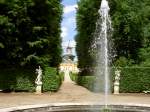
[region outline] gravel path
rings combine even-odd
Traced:
[[[15,106],[30,105],[41,104],[60,103],[70,103],[68,102],[75,103],[84,103],[91,102],[96,103],[103,104],[104,100],[104,96],[101,94],[89,92],[87,89],[77,85],[75,83],[71,82],[64,82],[61,87],[59,91],[55,93],[44,93],[40,95],[39,95],[32,93],[0,93],[0,108],[15,107]],[[127,104],[146,105],[150,105],[150,94],[120,94],[118,95],[109,95],[109,104]]]

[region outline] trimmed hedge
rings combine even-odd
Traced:
[[[44,69],[46,70],[45,71],[43,77],[43,91],[47,92],[48,91],[57,91],[58,90],[60,86],[62,81],[60,76],[61,75],[57,74],[57,70],[55,68],[48,67]]]
[[[78,84],[92,91],[94,91],[94,88],[95,76],[78,76],[77,83]]]
[[[150,68],[146,67],[141,68],[139,67],[131,67],[129,68],[121,68],[120,87],[120,92],[127,93],[137,93],[142,92],[146,90],[150,90]]]
[[[1,71],[0,76],[0,88],[1,90],[10,91],[34,91],[34,86],[35,88],[34,82],[36,75],[32,69],[30,68],[26,69],[28,68],[24,69],[26,68],[15,68],[12,67],[8,68],[1,68],[0,71]]]
[[[61,82],[64,81],[64,72],[59,72],[60,78],[61,78]]]
[[[13,68],[1,68],[0,71],[1,71],[0,76],[0,90],[3,90],[7,92],[12,91],[19,91],[30,92],[34,92],[35,90],[36,84],[35,86],[35,81],[37,74],[35,74],[35,70],[30,68],[15,68],[11,67]],[[61,84],[61,79],[59,74],[57,74],[57,70],[55,68],[47,67],[43,69],[43,91],[57,91],[59,88]]]
[[[120,92],[123,93],[139,93],[145,91],[145,90],[150,91],[150,68],[146,67],[127,67],[123,68],[120,68],[121,72],[120,83]],[[78,76],[78,80],[77,82],[78,84],[87,88],[92,91],[94,91],[94,85],[96,77],[94,76]],[[114,73],[114,69],[112,69],[111,75],[110,80],[111,78],[110,84],[111,82],[111,91],[113,92]]]
[[[70,77],[72,81],[77,82],[78,78],[78,74],[76,73],[70,73]]]

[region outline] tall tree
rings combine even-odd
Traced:
[[[107,0],[109,1],[110,11],[111,19],[112,17],[113,34],[112,38],[114,43],[114,47],[116,50],[116,55],[117,53],[116,59],[117,63],[120,59],[124,59],[128,61],[129,61],[130,64],[140,64],[141,60],[145,60],[146,59],[142,58],[144,55],[144,52],[148,52],[148,51],[149,50],[143,51],[143,49],[145,50],[145,45],[149,46],[148,45],[149,41],[149,9],[150,7],[149,0]],[[87,67],[91,67],[95,65],[92,64],[93,58],[93,56],[88,52],[90,47],[92,43],[94,30],[95,30],[96,23],[98,16],[98,10],[100,6],[101,1],[97,0],[80,0],[78,4],[77,17],[77,33],[76,37],[77,47],[76,47],[78,59],[79,59],[79,68],[83,69]],[[145,54],[145,55],[149,56],[149,53]],[[142,56],[142,52],[143,52],[143,56]]]
[[[1,64],[14,65],[45,65],[58,66],[58,65],[61,61],[61,44],[60,31],[61,33],[60,27],[62,12],[62,6],[58,0],[12,0],[14,1],[9,0],[5,0],[2,2],[0,2],[1,9],[0,14],[0,30],[1,28],[0,35],[0,60]]]
[[[76,15],[77,21],[77,32],[78,32],[76,36],[76,40],[77,44],[76,49],[79,62],[78,68],[83,69],[83,72],[90,72],[90,70],[93,64],[93,58],[90,54],[90,50],[93,39],[93,33],[95,29],[96,21],[98,16],[98,12],[97,12],[99,8],[100,1],[98,0],[93,1],[91,0],[81,0],[78,2],[77,17]]]
[[[150,55],[150,4],[149,0],[145,0],[142,2],[142,6],[140,10],[142,19],[142,27],[144,36],[143,43],[143,47],[139,50],[139,54],[141,63],[140,62],[141,66],[148,66],[149,68],[150,64],[150,57],[149,59]]]
[[[134,63],[139,63],[139,59],[138,52],[140,47],[141,49],[142,45],[143,36],[142,27],[142,19],[140,11],[141,7],[142,0],[129,0],[131,1],[125,0],[120,0],[118,1],[114,0],[110,2],[112,3],[112,5],[111,9],[112,21],[114,30],[113,35],[114,43],[117,53],[117,58],[121,57],[125,57],[130,60],[130,59],[134,60]]]

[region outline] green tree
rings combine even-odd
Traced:
[[[141,61],[140,65],[143,66],[148,66],[149,68],[150,64],[150,57],[149,59],[150,55],[150,12],[149,14],[150,10],[150,4],[148,0],[144,0],[142,3],[142,7],[140,11],[141,11],[142,20],[143,24],[142,26],[144,37],[143,42],[143,46],[139,51],[140,61]]]
[[[148,45],[150,37],[149,23],[150,23],[149,17],[150,13],[150,7],[149,0],[108,0],[109,2],[110,10],[110,14],[112,19],[113,35],[112,37],[117,56],[116,55],[116,59],[117,63],[120,63],[119,60],[125,59],[128,64],[129,65],[136,64],[140,64],[141,62],[142,61],[147,60],[143,57],[149,56],[148,49],[149,49],[149,45]],[[78,59],[79,59],[79,68],[83,69],[87,67],[91,67],[95,65],[92,64],[93,58],[93,56],[88,52],[92,43],[93,38],[93,34],[95,30],[96,23],[98,16],[98,10],[100,6],[101,1],[97,0],[81,0],[78,4],[77,17],[77,33],[76,37],[77,47],[76,47]],[[144,53],[147,52],[147,54]]]
[[[77,32],[78,32],[76,36],[76,40],[77,44],[76,49],[79,62],[79,68],[84,69],[83,72],[90,72],[90,70],[93,64],[93,58],[90,54],[90,50],[93,39],[93,33],[95,29],[96,21],[98,16],[98,12],[97,12],[99,8],[100,1],[98,0],[93,1],[91,0],[81,0],[78,2],[77,17],[76,15],[77,23]]]
[[[139,63],[139,59],[138,52],[139,50],[142,46],[143,35],[142,28],[142,17],[140,12],[141,6],[142,1],[138,0],[138,1],[133,0],[127,1],[129,0],[121,0],[117,1],[115,0],[113,1],[115,5],[112,4],[111,11],[113,27],[114,28],[113,37],[117,54],[117,58],[124,56],[125,57],[130,60],[131,59],[135,60],[134,61],[134,63]]]
[[[0,2],[1,11],[0,12],[0,30],[1,28],[0,35],[0,62],[1,64],[12,65],[17,65],[21,66],[26,65],[43,65],[58,66],[58,65],[61,61],[61,41],[60,34],[61,32],[60,27],[62,11],[62,6],[58,0],[12,0],[14,1],[9,0],[5,0]]]

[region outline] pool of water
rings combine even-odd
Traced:
[[[140,106],[124,105],[110,105],[108,106],[108,110],[106,111],[104,111],[104,106],[102,105],[60,105],[62,106],[58,105],[60,106],[54,105],[56,106],[52,105],[48,105],[44,106],[34,107],[29,107],[29,109],[26,105],[26,108],[19,108],[21,107],[17,108],[9,109],[9,111],[3,111],[6,112],[150,112],[150,107],[146,106]]]

